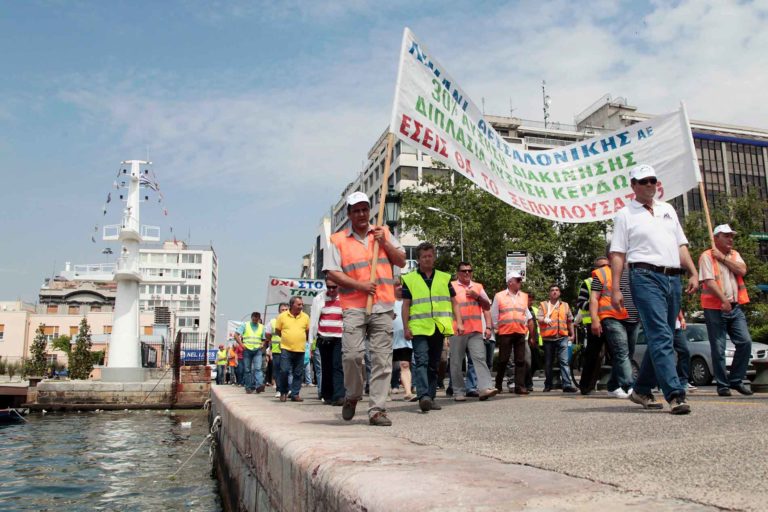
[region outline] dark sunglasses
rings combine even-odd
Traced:
[[[651,184],[653,185],[657,184],[657,178],[653,177],[648,177],[650,178],[645,178],[638,180],[637,181],[638,184],[643,185]]]
[[[338,289],[338,286],[327,286],[326,288],[329,290],[334,290]]]
[[[473,271],[473,269],[461,269],[457,272],[464,273],[472,273]]]

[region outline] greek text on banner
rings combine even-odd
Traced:
[[[628,173],[632,166],[642,163],[653,165],[659,178],[658,197],[664,200],[681,195],[697,185],[698,175],[687,117],[682,109],[606,134],[556,149],[536,151],[508,143],[483,117],[480,111],[458,84],[416,38],[410,30],[405,28],[390,130],[402,141],[416,147],[460,173],[488,192],[517,209],[555,221],[578,223],[611,219],[633,196]]]

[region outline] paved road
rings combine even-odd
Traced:
[[[627,400],[611,398],[603,391],[587,396],[535,392],[527,398],[505,393],[485,402],[473,399],[460,403],[448,398],[439,398],[444,410],[421,413],[417,404],[394,400],[389,403],[390,416],[395,424],[386,433],[420,444],[484,456],[508,463],[522,464],[613,486],[636,495],[682,499],[694,509],[699,505],[741,510],[765,510],[768,502],[768,395],[718,397],[712,388],[703,388],[689,396],[693,413],[686,416],[672,416],[667,411],[646,411]],[[307,422],[315,422],[322,417],[325,424],[341,423],[340,408],[323,405],[314,398],[316,388],[303,388],[305,402],[284,404],[308,415]],[[366,404],[361,402],[352,429],[368,429],[365,413]],[[263,394],[259,399],[274,400],[271,395]]]

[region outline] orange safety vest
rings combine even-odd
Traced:
[[[703,309],[721,309],[721,301],[704,280],[701,285],[701,305]],[[737,275],[736,280],[738,285],[737,300],[738,304],[744,304],[749,303],[749,296],[742,276]],[[718,263],[711,254],[711,249],[702,252],[700,259],[708,256],[712,259],[713,269],[715,280],[722,291],[723,290],[722,279]],[[738,252],[732,250],[732,252],[739,256]]]
[[[622,306],[620,310],[615,309],[611,303],[612,287],[612,275],[610,267],[605,266],[592,271],[592,276],[598,278],[602,286],[602,289],[598,304],[598,315],[599,319],[608,318],[613,318],[619,320],[623,320],[628,318],[628,311]]]
[[[230,348],[228,352],[228,365],[231,367],[236,367],[237,365],[237,354],[234,348]]]
[[[331,241],[338,249],[341,259],[342,271],[353,279],[366,282],[370,281],[371,271],[370,266],[373,254],[374,239],[372,233],[367,234],[367,247],[350,235],[348,230],[335,233],[331,236]],[[377,287],[373,302],[385,305],[394,305],[395,300],[393,275],[392,266],[381,243],[378,250],[378,259],[376,269],[376,281]],[[362,291],[340,287],[339,294],[342,309],[359,308],[366,308],[368,295]],[[389,240],[391,236],[387,227],[385,227],[385,239]]]
[[[468,297],[466,292],[468,288],[457,280],[452,282],[453,287],[456,293],[456,299],[459,306],[465,334],[472,333],[483,333],[482,321],[483,313],[482,308],[477,300]],[[469,284],[478,294],[482,294],[483,290],[483,285],[473,281]],[[454,320],[454,332],[457,332],[456,324]]]
[[[551,323],[547,324],[543,322],[539,322],[539,332],[542,339],[561,338],[569,335],[568,326],[568,316],[570,309],[568,304],[561,301],[552,312],[550,316]],[[540,302],[539,311],[544,312],[545,316],[549,305],[549,301]]]
[[[518,292],[517,297],[511,296],[506,289],[496,294],[495,298],[499,308],[499,316],[497,324],[499,334],[528,334],[526,315],[528,300],[527,293],[522,292]]]

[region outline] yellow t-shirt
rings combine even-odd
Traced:
[[[281,350],[287,350],[291,352],[305,352],[306,347],[307,335],[309,328],[310,319],[308,315],[302,311],[298,316],[293,316],[289,311],[285,311],[276,318],[275,330],[280,330],[281,346]]]

